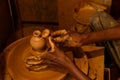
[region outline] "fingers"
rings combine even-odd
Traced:
[[[43,29],[42,36],[43,38],[47,38],[49,36],[50,32],[50,30],[49,29],[45,29],[44,31]]]
[[[51,52],[49,56],[49,53],[47,56],[47,54],[42,57],[34,56],[27,57],[24,62],[25,62],[25,65],[28,70],[33,71],[37,71],[35,72],[43,70],[51,66],[56,65],[58,64],[54,62],[54,58],[55,59],[52,54]]]
[[[63,30],[58,30],[52,33],[51,34],[52,37],[54,37],[62,35],[66,35],[68,33],[65,29]]]
[[[69,39],[69,35],[64,35],[66,36],[62,36],[54,38],[52,39],[56,42],[64,42]]]
[[[45,65],[40,65],[42,66],[38,65],[33,65],[26,68],[30,71],[41,72],[39,71],[44,70],[49,66]]]
[[[48,37],[48,43],[50,50],[47,51],[52,52],[56,52],[54,51],[58,50],[56,46],[52,40],[52,37]]]
[[[31,57],[27,57],[24,61],[26,65],[33,65],[40,64],[42,61],[40,57],[34,56],[29,56]]]
[[[55,50],[55,45],[52,41],[52,37],[48,37],[48,39],[51,49],[49,52],[54,52]]]

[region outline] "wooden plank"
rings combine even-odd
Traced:
[[[89,66],[89,74],[88,72],[89,77],[93,80],[95,79],[96,80],[104,80],[104,47],[92,46],[88,46],[84,47],[84,49],[82,48],[85,53],[87,54]]]

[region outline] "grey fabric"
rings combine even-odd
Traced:
[[[97,13],[92,17],[91,16],[90,22],[90,26],[92,31],[97,32],[95,31],[99,31],[113,27],[119,24],[118,23],[115,19],[114,19],[108,14],[105,12],[102,11]],[[119,68],[120,68],[120,40],[111,40],[113,41],[108,41],[100,43],[98,44],[100,45],[104,45],[106,48],[108,52],[106,53],[108,53],[112,56]]]

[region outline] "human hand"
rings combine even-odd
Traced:
[[[55,46],[55,51],[54,52],[50,52],[42,56],[43,61],[44,59],[43,63],[45,63],[49,65],[51,65],[55,67],[60,69],[61,71],[63,69],[64,70],[71,74],[76,80],[91,80],[88,76],[83,73],[72,61],[73,60],[71,60],[65,55],[64,51],[60,50],[59,48]]]
[[[53,52],[49,52],[46,54],[42,56],[42,60],[43,60],[42,64],[46,64],[54,66],[57,66],[63,68],[67,68],[65,69],[69,68],[70,65],[73,64],[72,60],[68,57],[66,56],[64,51],[60,50],[56,45],[55,47],[55,51]]]
[[[64,51],[59,49],[55,44],[51,41],[54,46],[54,51],[53,52],[49,52],[48,50],[48,53],[43,55],[42,57],[43,63],[42,61],[43,64],[52,65],[55,67],[59,68],[60,70],[63,69],[67,71],[72,75],[74,76],[76,80],[90,80],[89,77],[88,77],[80,70],[78,68],[72,61],[71,59],[66,56]]]
[[[56,31],[52,33],[51,32],[52,39],[53,37],[54,42],[60,43],[64,43],[63,44],[62,46],[73,47],[77,47],[82,45],[81,40],[82,42],[82,38],[80,34],[73,32],[69,32],[65,30],[58,30]]]

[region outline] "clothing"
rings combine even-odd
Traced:
[[[110,15],[103,11],[98,11],[95,15],[91,17],[90,22],[90,26],[91,30],[95,32],[98,31],[99,31],[113,27],[119,24],[118,23],[118,22],[110,16]],[[113,58],[115,62],[118,66],[120,69],[120,40],[114,40],[110,41],[106,41],[98,44],[104,46],[105,46],[106,50],[107,48],[107,53],[111,53],[110,54]]]

